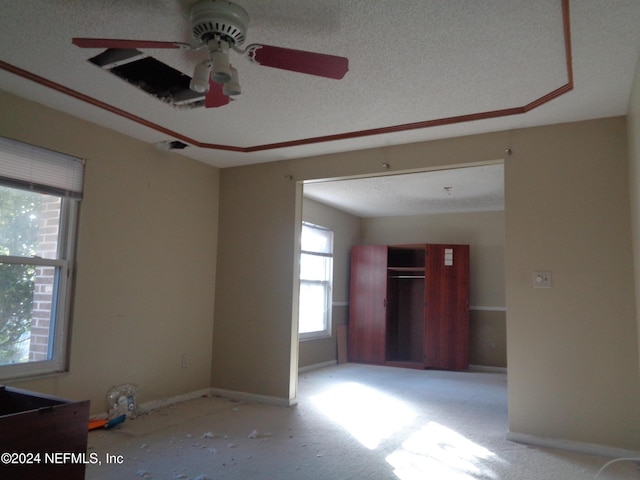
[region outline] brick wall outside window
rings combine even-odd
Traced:
[[[29,354],[29,361],[47,360],[50,342],[53,298],[55,267],[40,266],[36,269]],[[40,221],[38,233],[38,256],[50,259],[57,258],[61,202],[60,198],[49,197],[50,199],[43,204],[43,209],[40,215]]]

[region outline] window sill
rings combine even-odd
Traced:
[[[0,384],[5,384],[17,382],[34,381],[63,376],[68,375],[69,371],[65,369],[65,370],[34,371],[30,372],[24,369],[20,369],[19,371],[7,372],[2,372],[0,367]]]
[[[300,342],[307,341],[327,339],[332,338],[331,334],[327,332],[313,332],[311,333],[299,334],[299,340]]]

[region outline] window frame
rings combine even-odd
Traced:
[[[43,258],[38,256],[0,255],[0,264],[15,265],[31,265],[35,267],[54,267],[50,322],[51,326],[48,335],[50,358],[43,360],[32,360],[21,363],[0,365],[0,381],[39,377],[60,374],[68,372],[71,314],[74,286],[75,259],[80,201],[82,197],[82,172],[79,182],[72,190],[65,190],[53,185],[49,186],[45,183],[33,183],[19,174],[12,177],[4,177],[0,171],[0,186],[4,188],[28,191],[44,195],[58,197],[60,201],[59,220],[57,240],[58,253],[55,258]],[[5,138],[0,138],[0,150],[7,144],[17,146],[18,155],[23,154],[26,161],[30,160],[28,154],[33,152],[35,158],[41,156],[54,165],[60,158],[60,172],[67,167],[64,162],[81,162],[84,167],[84,161],[58,153]]]
[[[330,253],[308,250],[304,250],[301,242],[300,255],[302,264],[302,256],[305,255],[319,256],[330,260],[326,280],[306,280],[302,278],[302,269],[300,270],[299,279],[299,290],[301,293],[303,284],[312,285],[324,285],[324,290],[325,304],[323,321],[325,329],[307,332],[300,332],[300,327],[302,318],[301,311],[302,302],[299,293],[298,320],[298,336],[300,341],[328,338],[332,337],[332,315],[333,293],[333,262],[334,232],[329,228],[305,221],[303,221],[301,229],[306,227],[324,231],[330,234]]]

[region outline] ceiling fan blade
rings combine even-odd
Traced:
[[[259,44],[252,44],[247,47],[244,54],[253,62],[261,65],[323,77],[335,79],[342,79],[348,70],[348,58],[305,51]]]
[[[116,39],[82,38],[73,38],[72,43],[81,48],[104,48],[119,49],[172,48],[186,49],[191,47],[190,45],[179,42],[153,41],[136,40]]]
[[[230,102],[229,96],[223,94],[223,84],[214,82],[210,78],[209,85],[209,89],[205,97],[205,108],[213,108],[220,107],[226,105]]]

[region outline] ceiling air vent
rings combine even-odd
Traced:
[[[165,140],[167,141],[162,141],[155,143],[156,148],[163,151],[176,150],[181,150],[186,148],[189,144],[176,140]]]

